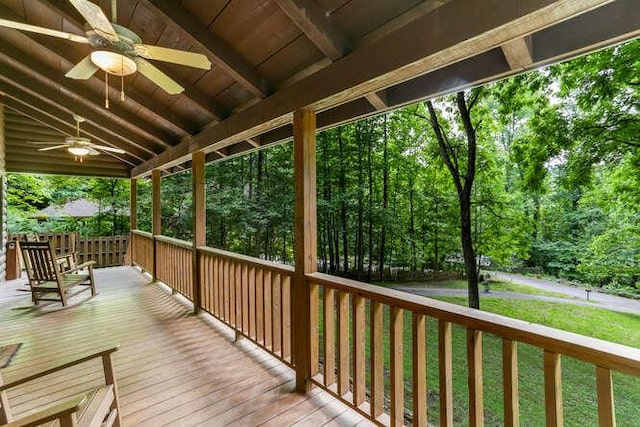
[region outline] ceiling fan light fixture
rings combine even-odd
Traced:
[[[89,148],[85,147],[69,147],[67,150],[72,154],[75,156],[80,156],[78,157],[84,156],[89,154],[90,152]]]
[[[99,68],[107,73],[118,76],[127,76],[137,72],[137,65],[132,59],[119,53],[111,51],[99,50],[91,53],[91,61]]]

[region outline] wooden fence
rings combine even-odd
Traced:
[[[311,327],[306,333],[311,337],[311,381],[378,424],[427,426],[427,358],[438,360],[438,393],[440,426],[454,426],[453,376],[464,372],[468,386],[468,417],[470,426],[484,426],[483,359],[489,356],[483,349],[483,333],[498,338],[501,351],[502,393],[505,426],[519,426],[518,342],[541,349],[540,375],[543,379],[544,406],[547,426],[562,426],[564,405],[572,402],[563,400],[562,373],[562,355],[574,358],[592,365],[599,426],[616,426],[612,372],[640,377],[640,350],[633,348],[394,290],[320,273],[305,274],[310,285]],[[292,314],[292,267],[206,247],[196,248],[198,275],[193,277],[193,248],[189,242],[134,232],[134,263],[148,263],[154,254],[158,278],[193,301],[194,281],[197,281],[199,306],[288,365],[295,366]],[[454,330],[464,333],[466,354],[460,356],[453,344]],[[428,321],[430,334],[435,334],[436,345],[426,343]],[[409,374],[403,364],[405,352],[411,356]],[[467,359],[463,366],[453,366],[460,357]]]
[[[9,240],[19,241],[22,240],[48,240],[52,242],[53,246],[59,254],[63,254],[76,252],[80,263],[89,260],[95,260],[98,267],[103,267],[123,265],[126,263],[126,259],[129,239],[129,235],[89,237],[82,237],[75,233],[47,233],[45,234],[24,234],[10,235]]]

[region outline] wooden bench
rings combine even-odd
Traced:
[[[94,261],[90,261],[74,266],[75,258],[71,255],[66,255],[61,257],[56,255],[50,242],[28,241],[22,241],[20,246],[27,273],[32,299],[36,305],[41,301],[60,301],[65,307],[69,298],[88,289],[93,297],[96,294],[93,272]]]
[[[111,354],[118,350],[118,346],[112,346],[100,349],[81,358],[62,363],[54,367],[14,380],[5,383],[0,374],[0,425],[4,427],[33,426],[47,425],[64,427],[71,426],[93,427],[104,426],[122,426],[121,419],[116,379]],[[39,380],[46,376],[96,358],[101,358],[103,367],[105,384],[99,387],[44,408],[35,413],[16,420],[12,418],[10,406],[6,391],[26,383]]]

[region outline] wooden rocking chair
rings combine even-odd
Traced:
[[[4,382],[0,374],[0,427],[52,426],[61,427],[118,427],[122,425],[119,403],[118,390],[112,358],[112,354],[119,349],[117,345],[102,348],[77,359],[65,361],[51,368],[10,381]],[[16,387],[29,383],[33,384],[43,380],[47,376],[97,358],[101,358],[104,375],[104,384],[88,391],[41,409],[30,415],[14,420],[11,411],[7,391]]]
[[[60,301],[63,306],[67,306],[69,298],[86,290],[90,290],[92,296],[96,295],[93,271],[94,261],[90,261],[67,268],[62,268],[61,263],[66,261],[62,257],[56,256],[50,242],[34,242],[22,241],[20,246],[28,278],[33,301],[36,305],[41,301]]]

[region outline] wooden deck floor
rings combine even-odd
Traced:
[[[33,309],[28,293],[16,291],[21,285],[15,281],[0,283],[0,345],[22,342],[23,346],[9,367],[3,370],[3,376],[8,379],[42,368],[108,343],[120,343],[120,349],[115,355],[115,364],[120,392],[123,420],[127,426],[196,425],[216,426],[229,425],[312,425],[370,425],[361,416],[327,394],[316,389],[305,395],[293,393],[294,377],[290,369],[246,340],[233,343],[233,333],[207,316],[191,316],[187,306],[160,285],[145,285],[147,279],[132,267],[98,269],[96,277],[99,294],[96,298],[67,309]],[[8,395],[15,415],[24,415],[39,407],[88,389],[102,380],[99,363],[90,362],[59,375],[51,375],[46,382],[17,388]]]

